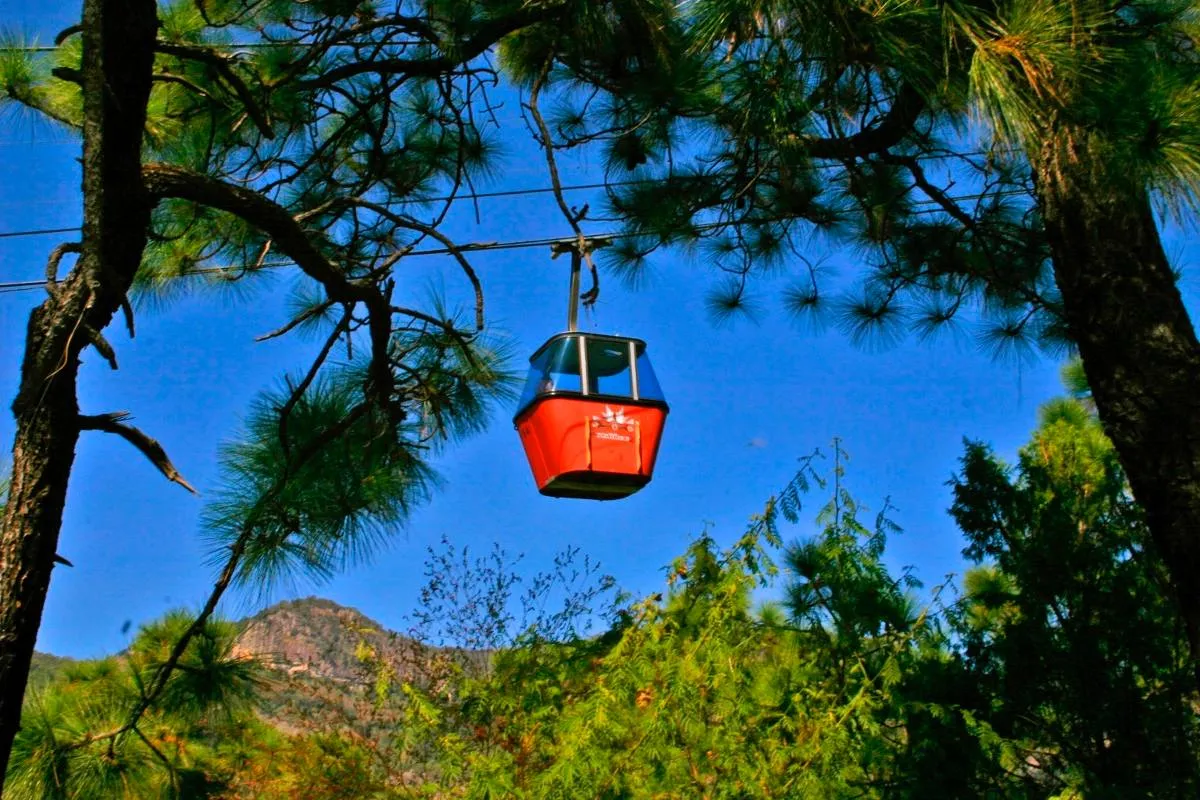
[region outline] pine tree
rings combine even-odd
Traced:
[[[0,534],[0,774],[16,731],[28,668],[49,582],[76,443],[83,430],[120,435],[150,459],[167,478],[191,490],[159,442],[129,423],[126,413],[81,413],[76,384],[81,354],[93,352],[115,369],[118,355],[105,328],[120,313],[131,336],[135,327],[131,291],[169,296],[173,287],[248,282],[281,260],[298,268],[296,315],[266,338],[308,329],[323,340],[309,366],[289,377],[263,427],[244,453],[252,468],[227,502],[255,501],[215,526],[232,554],[218,584],[298,561],[320,572],[354,555],[357,539],[326,540],[353,511],[328,504],[371,488],[336,486],[333,495],[308,495],[311,475],[343,461],[357,477],[358,457],[405,476],[380,487],[411,503],[421,482],[420,449],[481,427],[486,401],[506,389],[497,350],[484,333],[483,290],[466,254],[439,230],[454,196],[492,166],[495,149],[476,106],[485,106],[492,71],[476,59],[505,35],[538,21],[600,14],[619,25],[622,8],[583,2],[399,2],[388,10],[371,2],[180,2],[158,7],[148,0],[85,1],[81,23],[61,33],[56,51],[44,57],[10,41],[0,62],[0,102],[23,104],[82,134],[84,213],[83,239],[55,247],[47,261],[47,300],[32,313],[25,343],[9,497]],[[467,314],[416,303],[397,282],[403,257],[426,241],[444,249],[475,302]],[[273,556],[256,549],[267,526],[275,538]],[[352,364],[338,368],[330,355],[345,349]],[[373,503],[381,498],[354,496],[352,502]]]
[[[1002,776],[1007,766],[1013,791],[1098,797],[1180,797],[1194,795],[1200,779],[1193,674],[1189,667],[1180,615],[1173,602],[1164,562],[1148,530],[1145,513],[1132,499],[1114,448],[1082,401],[1067,397],[1044,406],[1039,427],[1013,467],[1006,466],[984,444],[969,442],[955,481],[952,514],[966,537],[965,555],[979,565],[965,576],[963,602],[952,618],[963,647],[965,679],[987,698],[971,705],[979,731],[990,733],[1000,756],[994,772]]]
[[[552,81],[559,106],[542,139],[552,149],[598,143],[608,156],[610,212],[628,221],[626,236],[604,252],[614,267],[635,278],[654,249],[673,244],[702,253],[724,276],[709,300],[718,317],[753,307],[753,278],[784,262],[795,266],[796,279],[783,295],[786,307],[803,320],[830,317],[857,342],[889,344],[908,330],[927,337],[977,314],[979,344],[998,355],[1078,347],[1105,430],[1112,437],[1171,575],[1194,648],[1200,655],[1200,479],[1193,453],[1200,436],[1200,348],[1163,249],[1155,205],[1184,214],[1192,212],[1200,165],[1195,19],[1191,4],[1177,0],[1141,2],[1015,0],[1001,4],[920,0],[880,4],[790,0],[693,0],[653,25],[656,58],[628,58],[618,46],[606,47],[620,71],[564,32],[534,27],[507,50],[509,70],[520,81]],[[840,293],[806,250],[815,237],[853,246],[870,258],[853,290]]]
[[[221,788],[221,777],[214,768],[214,747],[248,721],[261,679],[259,665],[232,652],[238,626],[211,618],[191,640],[159,701],[130,736],[93,742],[86,735],[122,724],[146,687],[154,682],[158,668],[182,633],[194,622],[190,613],[174,612],[142,628],[124,654],[102,660],[70,664],[60,676],[27,697],[22,727],[15,740],[5,788],[13,798],[141,798],[208,797]]]

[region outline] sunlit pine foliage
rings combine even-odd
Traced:
[[[223,734],[251,710],[263,677],[259,664],[233,652],[238,628],[230,623],[212,619],[194,636],[167,683],[166,690],[132,730],[119,734],[176,641],[195,618],[185,611],[176,611],[141,628],[126,652],[107,659],[70,665],[60,677],[28,696],[7,777],[5,793],[15,798],[79,799],[86,798],[149,798],[202,797],[219,788],[219,778],[210,771],[213,752]]]
[[[506,41],[502,62],[514,80],[528,84],[546,65],[555,105],[552,146],[565,151],[585,147],[603,152],[609,184],[607,216],[622,222],[627,237],[601,254],[615,275],[639,283],[653,250],[669,245],[716,270],[707,306],[719,322],[742,312],[753,319],[770,307],[757,285],[782,295],[785,307],[806,319],[827,317],[859,344],[886,348],[910,331],[925,339],[939,331],[968,328],[982,350],[999,358],[1023,358],[1040,347],[1058,355],[1069,345],[1030,170],[1059,123],[1094,132],[1068,145],[1077,156],[1125,178],[1113,192],[1153,191],[1166,206],[1179,209],[1193,205],[1200,155],[1195,57],[1196,15],[1189,2],[1066,2],[1023,0],[987,7],[958,2],[829,3],[822,0],[689,0],[668,14],[656,7],[642,12],[655,23],[653,37],[622,28],[625,39],[609,47],[612,27],[578,38],[547,24]],[[850,273],[815,284],[809,267],[836,250],[848,255]],[[782,265],[795,277],[789,286],[762,278]],[[624,60],[597,70],[605,52]]]

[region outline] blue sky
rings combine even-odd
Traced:
[[[993,361],[964,338],[923,343],[911,338],[882,353],[857,349],[835,330],[816,335],[796,328],[761,284],[759,320],[716,327],[703,303],[716,278],[699,257],[667,251],[654,256],[650,281],[635,291],[609,277],[594,314],[582,314],[582,328],[644,337],[671,408],[654,482],[631,499],[609,503],[546,499],[537,494],[510,421],[513,408],[498,409],[487,432],[450,448],[436,460],[445,486],[375,558],[322,585],[297,587],[358,608],[384,625],[402,630],[420,586],[424,548],[444,535],[479,552],[498,542],[511,552],[523,552],[528,570],[544,566],[560,548],[578,545],[635,594],[655,591],[664,567],[707,524],[721,542],[734,538],[771,493],[789,479],[800,457],[838,436],[851,455],[848,481],[861,502],[875,510],[890,495],[905,533],[890,542],[889,563],[912,566],[929,585],[961,567],[958,535],[946,514],[949,479],[965,436],[988,441],[1008,456],[1030,435],[1039,403],[1059,392],[1058,364],[1042,358],[1019,364]],[[109,329],[122,368],[114,373],[89,350],[79,385],[84,413],[126,410],[166,448],[181,471],[203,494],[215,485],[218,447],[235,434],[251,399],[287,371],[303,367],[317,345],[296,337],[256,345],[253,338],[285,322],[290,275],[284,271],[242,294],[198,292],[164,306],[139,309],[137,338]],[[203,502],[162,479],[127,443],[98,433],[88,433],[79,448],[59,550],[76,566],[56,569],[39,641],[41,650],[77,657],[114,652],[127,643],[124,622],[142,623],[175,606],[198,607],[212,584],[198,525]],[[0,127],[0,231],[77,225],[80,219],[78,146],[68,134],[24,116],[5,116]],[[550,261],[548,249],[480,252],[471,258],[485,286],[489,323],[512,340],[521,360],[565,324],[566,260]],[[549,195],[480,200],[481,223],[465,205],[454,213],[447,230],[462,243],[562,236],[569,232]],[[491,189],[542,187],[549,184],[513,102],[499,112],[508,156]],[[0,396],[10,403],[17,384],[21,341],[28,312],[43,296],[37,291],[0,293]],[[461,277],[448,259],[404,260],[397,275],[400,295],[422,299],[435,289],[454,299],[465,297]],[[57,238],[0,238],[0,281],[37,279]],[[7,23],[38,31],[44,41],[71,22],[75,4],[0,5]],[[861,254],[820,249],[838,274],[851,278]],[[568,184],[596,179],[598,164],[566,162]],[[255,610],[250,597],[233,597],[224,610],[233,617]],[[14,431],[10,414],[0,422],[6,452]],[[802,524],[785,531],[792,538],[813,530]]]

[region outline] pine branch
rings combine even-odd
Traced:
[[[161,761],[169,772],[173,784],[177,783],[177,772],[174,765],[162,752],[158,747],[154,745],[146,735],[138,728],[134,726],[133,731],[138,737],[152,752],[159,761]]]
[[[22,105],[48,118],[75,130],[79,132],[82,128],[81,120],[72,119],[60,112],[56,111],[48,104],[42,101],[34,90],[29,87],[14,86],[10,85],[3,88],[0,99],[6,98]]]
[[[161,696],[172,673],[179,667],[179,663],[192,640],[199,634],[215,612],[218,604],[231,584],[251,539],[258,529],[257,510],[271,505],[286,488],[297,471],[366,415],[371,408],[365,402],[355,407],[339,422],[320,432],[285,465],[281,475],[263,494],[242,523],[238,538],[229,546],[230,552],[202,610],[174,644],[165,661],[158,667],[151,685],[141,696],[124,724],[98,734],[87,734],[78,740],[63,746],[63,751],[70,751],[103,741],[113,742],[131,731],[137,732],[139,723],[144,715]]]
[[[472,286],[475,298],[475,318],[477,331],[482,331],[484,327],[484,297],[481,283],[474,268],[466,258],[463,249],[435,227],[423,223],[413,218],[395,213],[385,206],[357,198],[349,198],[344,203],[373,211],[398,226],[412,230],[439,241],[457,262]]]
[[[336,302],[368,302],[373,287],[352,281],[314,245],[305,230],[285,208],[254,190],[170,164],[152,163],[142,166],[145,189],[152,203],[170,198],[190,201],[235,215],[261,230],[273,239],[278,247],[308,275],[323,285],[330,298]]]
[[[280,337],[288,333],[309,320],[322,315],[334,305],[333,300],[327,300],[319,304],[307,309],[279,328],[265,334],[255,337],[255,342],[261,342]]]
[[[169,83],[174,83],[182,86],[212,102],[220,103],[212,94],[187,78],[176,74],[164,71],[156,73],[152,76],[152,80],[156,82]]]
[[[393,59],[353,61],[334,68],[320,76],[299,81],[297,85],[302,88],[328,88],[339,82],[364,74],[389,75],[400,75],[408,77],[437,78],[458,66],[466,63],[483,54],[505,36],[537,23],[547,21],[563,8],[561,4],[528,5],[511,15],[483,22],[472,36],[462,43],[454,56],[441,56],[425,59]]]
[[[287,209],[254,190],[175,166],[158,163],[143,166],[143,175],[147,194],[153,202],[167,198],[187,200],[235,215],[264,232],[282,252],[308,275],[321,283],[330,301],[351,305],[362,302],[367,308],[372,357],[370,372],[373,392],[382,407],[389,407],[395,383],[388,359],[392,328],[387,292],[371,282],[351,280],[317,248],[306,231]]]
[[[860,158],[885,151],[898,144],[911,133],[915,124],[926,107],[926,99],[912,84],[904,83],[899,89],[888,111],[877,124],[848,136],[830,138],[800,139],[803,148],[812,158],[842,160]]]
[[[183,59],[197,61],[214,68],[235,93],[264,138],[273,140],[274,132],[266,115],[246,84],[234,71],[228,58],[214,50],[207,48],[170,43],[160,41],[155,44],[156,51]],[[184,82],[181,78],[176,82]]]
[[[280,409],[278,427],[280,444],[285,457],[289,456],[290,444],[287,428],[290,415],[316,377],[332,349],[343,335],[348,333],[352,316],[351,309],[347,308],[342,318],[331,333],[299,385],[293,388],[289,397]]]

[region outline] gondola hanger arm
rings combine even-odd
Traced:
[[[581,299],[585,305],[591,305],[597,300],[599,292],[597,269],[590,255],[593,250],[611,245],[611,240],[606,238],[589,239],[580,234],[576,239],[551,243],[551,258],[554,259],[564,253],[570,253],[572,258],[569,289],[567,330],[571,332],[578,330],[578,306]],[[592,276],[592,287],[585,293],[581,294],[579,288],[582,263],[585,259],[588,263]]]

